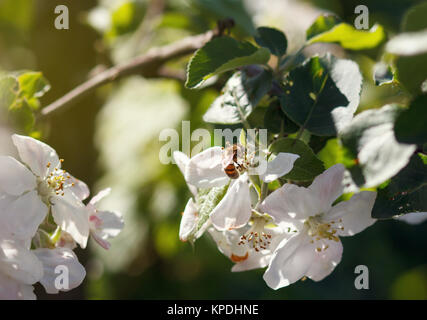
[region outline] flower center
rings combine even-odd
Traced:
[[[308,218],[304,223],[308,229],[308,235],[312,237],[311,243],[314,243],[314,241],[320,241],[319,245],[316,249],[318,252],[326,250],[329,246],[321,240],[332,240],[338,242],[340,238],[336,234],[338,230],[344,230],[342,223],[342,218],[337,221],[331,221],[326,223],[321,221],[319,215],[316,216],[313,216]]]
[[[59,195],[64,196],[64,189],[68,187],[74,186],[74,183],[70,183],[71,176],[65,171],[57,167],[44,179],[40,179],[38,182],[38,192],[41,197],[47,202],[48,202],[50,196],[55,195]],[[48,168],[52,167],[50,161],[46,166]],[[61,164],[65,160],[60,159]]]
[[[253,223],[250,229],[245,234],[241,236],[238,245],[244,245],[246,244],[253,249],[258,252],[261,250],[266,250],[271,242],[272,235],[266,232],[265,229],[266,220],[263,218],[254,218]]]

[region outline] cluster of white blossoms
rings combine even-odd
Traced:
[[[73,289],[81,284],[86,274],[85,269],[79,262],[73,250],[78,245],[82,248],[86,247],[89,235],[105,249],[109,248],[108,239],[117,236],[124,226],[122,216],[119,212],[101,211],[96,208],[97,203],[108,194],[109,190],[103,190],[86,205],[82,202],[89,197],[89,190],[86,184],[77,179],[61,168],[63,160],[59,158],[55,150],[43,143],[30,137],[13,135],[12,140],[18,151],[21,162],[10,156],[0,156],[0,299],[35,299],[33,284],[40,282],[48,294],[52,294]],[[66,285],[57,282],[59,266],[67,269]]]
[[[229,161],[225,161],[228,151],[220,147],[212,147],[190,158],[178,151],[174,152],[174,158],[194,196],[188,201],[182,217],[179,234],[182,241],[198,239],[207,229],[216,243],[220,251],[235,263],[231,271],[235,272],[267,267],[263,278],[271,288],[276,289],[284,287],[306,277],[318,282],[329,275],[341,260],[343,249],[340,237],[353,235],[372,225],[376,221],[370,217],[377,192],[363,191],[355,194],[347,201],[335,202],[343,193],[345,168],[340,164],[334,165],[315,178],[308,188],[286,183],[268,194],[268,184],[290,172],[299,155],[287,153],[279,153],[272,161],[268,162],[265,173],[257,175],[250,175],[235,157],[234,168],[238,171],[235,175]],[[199,193],[223,186],[227,189],[225,194],[202,223],[197,201]],[[261,189],[255,185],[258,180],[262,185]]]

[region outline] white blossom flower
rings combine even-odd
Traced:
[[[43,275],[43,271],[42,264],[29,248],[18,241],[5,239],[0,239],[0,300],[33,300],[37,298],[33,292],[33,285],[41,279]]]
[[[232,272],[237,272],[266,267],[270,262],[272,255],[277,247],[284,239],[288,239],[292,234],[288,232],[286,228],[280,228],[276,226],[270,227],[265,227],[266,221],[263,217],[253,218],[252,226],[248,226],[238,229],[219,231],[214,228],[207,229],[217,244],[219,250],[233,262],[235,263],[232,268]]]
[[[101,191],[95,196],[89,202],[86,207],[87,211],[90,228],[90,234],[95,241],[102,247],[107,250],[110,248],[110,244],[107,240],[115,237],[120,233],[124,226],[124,222],[122,214],[118,212],[99,210],[96,207],[99,201],[101,200],[110,193],[111,189],[108,188]]]
[[[83,249],[86,245],[89,233],[89,227],[85,207],[82,201],[88,197],[89,193],[88,187],[82,182],[76,179],[64,170],[61,169],[61,162],[54,149],[47,145],[30,137],[21,136],[14,134],[12,138],[23,164],[11,157],[0,156],[0,209],[3,213],[0,217],[0,231],[15,239],[28,241],[36,232],[38,227],[46,217],[50,208],[54,221],[63,230],[69,233]],[[19,219],[14,219],[19,216]]]
[[[224,157],[226,150],[220,147],[213,147],[207,149],[188,160],[185,166],[185,179],[189,185],[204,189],[223,186],[229,184],[226,194],[210,214],[211,221],[216,228],[222,231],[242,227],[249,221],[252,212],[248,173],[243,172],[235,179],[231,179],[226,173],[224,169]],[[268,163],[267,170],[260,176],[263,181],[270,182],[288,173],[292,168],[295,161],[299,156],[294,154],[280,153],[275,159]]]
[[[273,217],[277,225],[292,223],[297,229],[297,233],[287,240],[282,241],[276,250],[264,275],[264,279],[271,288],[277,289],[293,283],[305,276],[315,281],[320,281],[332,272],[341,259],[343,249],[339,236],[351,236],[363,230],[373,224],[376,220],[371,218],[371,213],[376,196],[376,192],[364,191],[354,195],[350,200],[341,202],[332,207],[332,203],[343,193],[343,175],[345,170],[342,165],[335,165],[317,177],[308,188],[301,187],[291,184],[286,184],[269,195],[261,205],[261,209]]]

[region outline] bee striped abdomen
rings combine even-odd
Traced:
[[[237,179],[239,177],[239,173],[236,168],[234,164],[235,163],[229,163],[224,170],[228,177],[230,177],[232,179]]]

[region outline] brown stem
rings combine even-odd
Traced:
[[[146,78],[150,78],[167,77],[182,80],[182,75],[168,71],[162,66],[168,61],[192,53],[201,47],[214,36],[214,31],[209,31],[203,34],[188,37],[168,45],[161,47],[151,49],[146,53],[136,57],[129,61],[112,67],[96,75],[78,86],[63,96],[41,110],[41,116],[48,116],[56,111],[65,109],[65,107],[100,86],[126,76],[138,74]]]

